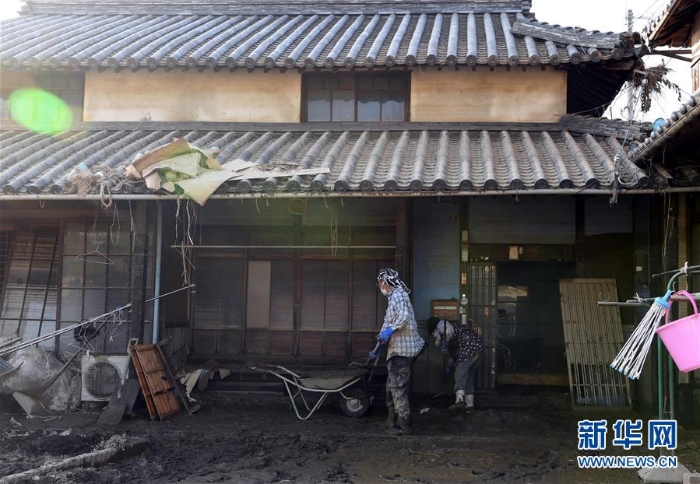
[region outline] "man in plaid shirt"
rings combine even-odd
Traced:
[[[388,373],[386,389],[386,398],[388,410],[387,431],[400,435],[411,434],[410,421],[409,386],[411,375],[411,363],[424,351],[425,343],[418,333],[417,326],[411,302],[408,295],[410,291],[399,277],[397,272],[392,269],[381,269],[377,278],[377,286],[388,299],[388,305],[381,330],[378,336],[380,342],[388,343],[387,356],[387,367]],[[370,352],[371,357],[379,356]]]

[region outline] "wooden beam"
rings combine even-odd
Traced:
[[[686,62],[692,62],[692,58],[685,57],[680,54],[691,54],[692,51],[689,49],[682,50],[667,51],[661,50],[651,50],[651,54],[664,56]]]
[[[148,236],[147,201],[141,201],[139,202],[131,202],[137,205],[134,214],[133,229],[135,233],[130,235],[133,237],[133,251],[131,275],[131,298],[132,302],[131,317],[131,322],[129,330],[129,338],[138,338],[139,342],[143,343],[144,333],[146,281],[146,249],[148,246]]]
[[[621,38],[619,33],[603,33],[578,29],[572,30],[564,29],[530,20],[518,20],[511,26],[511,32],[515,34],[548,40],[563,44],[572,44],[584,47],[595,47],[603,49],[612,49],[620,44]]]
[[[576,267],[576,277],[582,278],[587,276],[585,270],[586,266],[585,261],[586,257],[585,250],[585,198],[578,195],[575,199],[575,224],[576,230],[575,238],[574,255]]]
[[[400,277],[409,287],[411,286],[409,274],[409,244],[410,234],[409,211],[409,204],[410,202],[408,198],[400,198],[396,200],[396,237],[395,260],[395,267],[398,272]]]

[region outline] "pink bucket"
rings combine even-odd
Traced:
[[[685,291],[678,291],[674,294],[686,296],[690,301],[694,310],[694,314],[677,320],[669,324],[668,321],[670,311],[666,311],[666,323],[655,331],[663,341],[669,353],[681,372],[688,372],[700,369],[700,316],[694,299],[690,294]]]

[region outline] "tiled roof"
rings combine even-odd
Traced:
[[[99,180],[102,175],[112,193],[146,193],[143,181],[125,183],[125,168],[137,154],[181,138],[200,148],[218,147],[221,151],[216,160],[223,164],[235,160],[243,160],[273,168],[328,168],[331,172],[314,176],[297,176],[227,182],[220,190],[236,194],[254,192],[359,192],[488,191],[497,194],[514,190],[605,189],[611,189],[616,169],[625,187],[646,187],[648,176],[626,157],[627,142],[642,136],[637,125],[619,121],[571,116],[556,124],[488,124],[406,123],[388,127],[376,124],[335,124],[331,127],[315,124],[263,125],[207,123],[185,125],[163,124],[77,124],[71,132],[50,136],[3,127],[0,133],[0,201],[4,195],[61,194],[74,198],[71,177],[78,170],[89,170]]]
[[[41,13],[41,9],[1,23],[2,37],[0,59],[2,67],[23,68],[132,68],[216,67],[315,68],[431,65],[512,66],[593,63],[635,56],[634,41],[623,34],[590,31],[538,22],[528,12],[496,11],[478,13],[455,10],[421,12],[414,4],[413,10],[367,13],[355,11],[284,13],[277,11],[249,13],[180,12],[174,5],[168,13],[149,13],[144,6],[114,11],[108,5],[88,13]]]
[[[675,111],[662,123],[655,127],[648,137],[644,138],[641,143],[632,148],[627,155],[634,161],[640,161],[644,158],[647,158],[660,150],[666,147],[681,135],[687,137],[692,138],[692,142],[697,146],[697,142],[700,131],[700,89],[692,95],[688,101],[684,103]],[[695,163],[700,164],[700,159],[695,159]]]
[[[692,45],[693,18],[700,12],[700,2],[697,0],[669,0],[659,15],[650,22],[642,33],[649,39],[650,46],[686,47]]]

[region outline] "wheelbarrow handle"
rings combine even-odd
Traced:
[[[366,359],[364,363],[361,363],[361,360],[352,362],[350,364],[351,367],[370,368],[376,367],[377,364],[382,352],[382,348],[385,344],[378,340],[374,347],[370,352],[370,354],[375,354],[375,357],[369,356]],[[369,363],[372,362],[372,364]]]
[[[381,355],[383,351],[383,347],[387,344],[379,340],[378,339],[374,347],[370,352],[366,362],[365,366],[369,366],[371,360],[375,360],[375,367],[377,361]],[[377,355],[373,356],[370,355]]]

